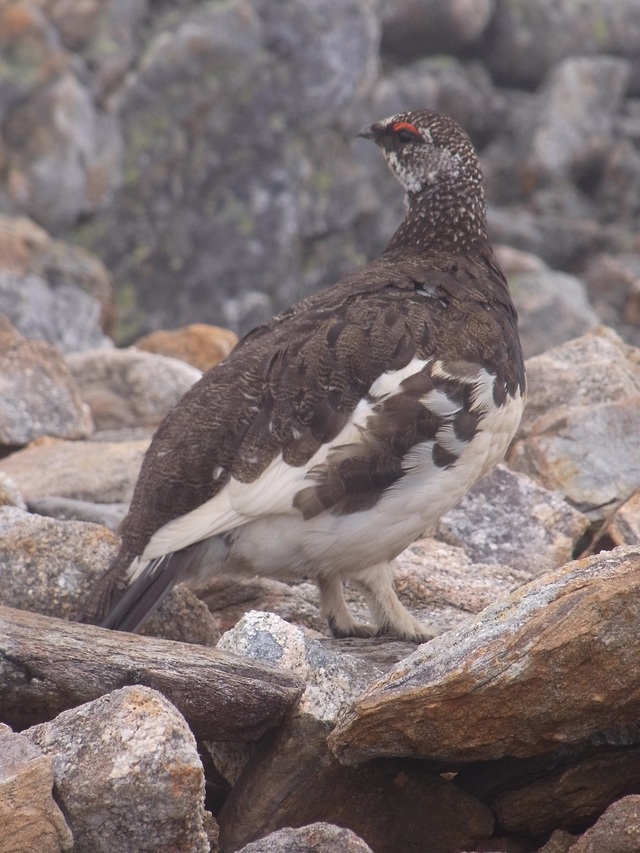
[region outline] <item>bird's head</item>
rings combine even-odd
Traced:
[[[363,128],[357,136],[373,140],[382,150],[388,164],[410,197],[434,185],[460,182],[465,185],[471,184],[474,190],[482,186],[482,178],[476,153],[468,136],[452,118],[433,111],[424,109],[398,114]]]

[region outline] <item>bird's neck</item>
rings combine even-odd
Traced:
[[[407,198],[407,209],[405,217],[393,236],[385,251],[403,249],[421,252],[465,254],[484,250],[488,245],[486,207],[481,187],[477,187],[474,193],[466,192],[453,182],[447,184],[441,181],[436,184],[427,186],[418,193],[408,193]]]

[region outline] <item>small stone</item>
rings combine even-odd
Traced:
[[[125,350],[102,349],[70,354],[67,358],[67,363],[85,403],[90,407],[97,430],[104,430],[134,427],[156,427],[184,394],[201,376],[201,372],[177,359],[143,352],[133,347]]]
[[[28,340],[18,333],[5,316],[0,316],[0,396],[2,403],[0,410],[0,445],[23,445],[40,436],[48,435],[71,439],[85,438],[93,432],[93,425],[89,410],[83,403],[74,381],[59,352],[45,341]]]
[[[74,836],[74,853],[105,853],[116,849],[122,853],[136,853],[179,850],[183,853],[208,853],[209,845],[204,826],[204,776],[194,737],[183,718],[171,703],[155,690],[138,685],[117,690],[94,701],[62,713],[51,721],[31,727],[23,733],[52,759],[56,796],[65,812]]]
[[[245,846],[237,853],[372,853],[371,848],[354,833],[347,829],[330,824],[322,823],[315,823],[296,829],[287,827],[270,834],[259,840]]]
[[[47,756],[23,734],[15,734],[0,727],[0,852],[7,853],[22,851],[37,851],[41,853],[61,853],[73,850],[74,839],[61,811],[54,799],[52,791],[54,781],[51,758]]]
[[[180,329],[170,330],[158,330],[137,340],[133,346],[141,350],[181,360],[204,372],[227,357],[238,341],[238,337],[233,331],[216,326],[198,323]]]

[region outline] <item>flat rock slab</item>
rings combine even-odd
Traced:
[[[170,702],[157,692],[143,686],[131,686],[113,692],[85,705],[62,713],[52,721],[28,729],[24,735],[52,758],[56,794],[73,829],[75,853],[138,853],[175,850],[181,853],[208,853],[210,848],[203,824],[205,781],[195,740],[185,720]]]
[[[129,441],[68,441],[45,437],[34,442],[0,462],[0,470],[13,480],[27,503],[35,499],[51,496],[66,497],[99,503],[130,502],[144,455],[151,439],[137,439]]]
[[[196,736],[208,740],[254,739],[282,720],[303,691],[300,681],[288,673],[207,648],[71,623],[0,606],[0,719],[19,728],[49,720],[58,713],[95,699],[115,689],[132,684],[142,684],[156,689],[169,698],[187,720]]]
[[[640,715],[640,683],[637,678],[637,663],[640,653],[640,547],[627,546],[572,563],[527,584],[455,630],[422,646],[377,681],[343,713],[328,741],[336,754],[345,763],[357,763],[381,756],[410,756],[454,763],[513,756],[524,757],[548,752],[562,744],[578,741],[612,726],[636,721]]]

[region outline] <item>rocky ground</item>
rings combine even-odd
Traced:
[[[640,702],[638,681],[640,594],[640,11],[635,0],[519,3],[514,0],[313,0],[155,3],[40,0],[0,4],[0,441],[0,851],[247,851],[287,851],[635,853],[640,849]],[[530,391],[523,422],[505,462],[395,562],[398,595],[439,636],[419,648],[392,640],[336,641],[327,637],[314,584],[218,578],[200,590],[177,589],[136,639],[72,623],[79,605],[118,547],[118,530],[154,427],[203,371],[229,353],[238,331],[378,252],[401,216],[401,195],[374,149],[352,139],[361,124],[401,109],[426,105],[452,113],[469,130],[481,153],[489,193],[491,229],[520,313]],[[353,591],[350,606],[366,620],[364,604]]]

